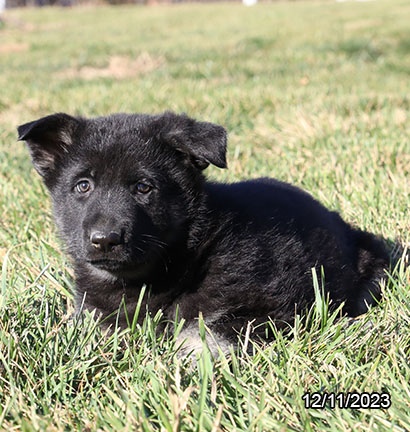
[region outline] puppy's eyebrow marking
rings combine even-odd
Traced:
[[[88,167],[83,167],[83,168],[77,171],[74,175],[75,178],[84,177],[95,177],[95,170],[92,169]]]

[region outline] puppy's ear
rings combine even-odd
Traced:
[[[59,113],[44,117],[35,121],[24,124],[18,127],[18,140],[25,140],[31,155],[34,167],[41,176],[46,179],[55,167],[58,159],[67,149],[71,145],[74,132],[80,123],[79,120],[64,113]]]
[[[193,164],[200,169],[205,169],[210,163],[220,168],[227,168],[226,157],[227,135],[225,129],[221,126],[212,123],[204,122],[200,122],[190,118],[184,114],[178,115],[167,111],[166,113],[159,117],[160,139],[170,144],[177,150],[189,156]]]

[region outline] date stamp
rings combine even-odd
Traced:
[[[382,393],[374,392],[370,393],[366,392],[361,393],[355,392],[339,393],[315,392],[313,393],[305,393],[302,397],[306,408],[317,409],[323,409],[327,407],[331,409],[339,408],[342,409],[388,409],[391,405],[391,397],[389,393]]]

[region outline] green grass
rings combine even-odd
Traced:
[[[207,350],[194,368],[176,358],[176,339],[154,333],[159,316],[147,317],[143,326],[104,339],[90,316],[73,320],[72,274],[55,235],[47,193],[31,166],[24,144],[16,142],[15,126],[55,111],[93,116],[117,111],[156,112],[170,109],[224,125],[229,132],[229,170],[209,169],[209,176],[225,181],[268,175],[301,186],[353,224],[382,235],[392,246],[392,255],[400,255],[397,244],[409,245],[410,91],[410,2],[385,0],[369,3],[298,2],[262,4],[250,9],[237,4],[188,5],[145,8],[140,7],[7,10],[0,32],[0,259],[2,263],[0,283],[0,430],[103,431],[157,430],[318,431],[410,431],[410,279],[405,256],[391,270],[382,305],[353,322],[329,316],[319,296],[308,330],[296,319],[290,340],[279,334],[268,347],[253,346],[253,356],[240,348],[221,360],[212,360]],[[302,396],[306,392],[389,392],[392,402],[390,409],[305,409]]]

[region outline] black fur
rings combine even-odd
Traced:
[[[302,190],[280,181],[264,178],[231,184],[205,182],[202,170],[210,164],[226,168],[226,134],[223,127],[167,112],[161,115],[118,114],[94,119],[75,118],[64,114],[55,114],[18,127],[19,139],[27,141],[35,167],[42,176],[52,196],[57,224],[75,268],[77,304],[107,316],[116,310],[124,295],[130,320],[143,284],[150,284],[151,292],[146,301],[151,312],[162,309],[166,318],[173,319],[178,304],[179,314],[190,324],[202,313],[208,326],[226,340],[235,339],[235,332],[251,321],[257,324],[271,319],[278,324],[292,322],[295,312],[303,313],[314,301],[312,267],[320,275],[322,265],[325,273],[325,286],[334,307],[345,301],[344,311],[351,316],[361,314],[380,297],[379,282],[388,264],[388,257],[381,241],[371,234],[352,228],[337,213],[329,211]],[[123,312],[119,324],[127,325]]]

